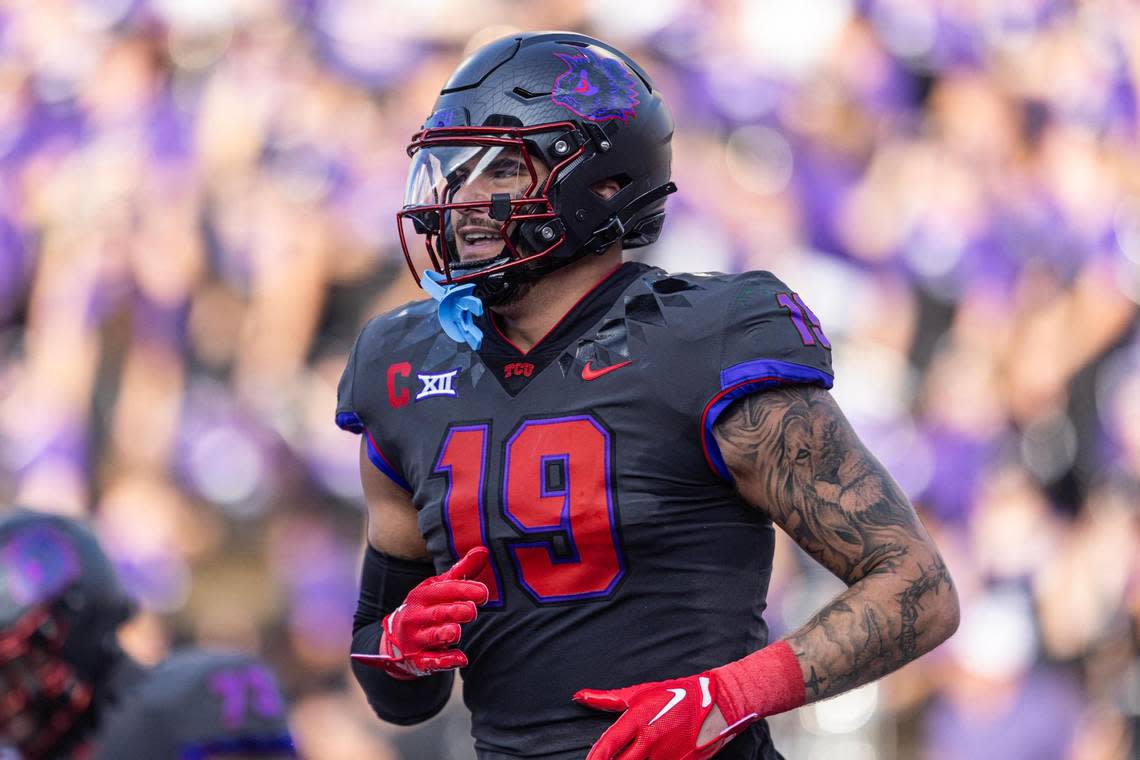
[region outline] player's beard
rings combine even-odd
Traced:
[[[532,291],[536,282],[528,280],[512,284],[495,295],[484,299],[485,304],[497,313],[509,318],[514,316],[518,312],[522,310],[520,306]]]
[[[537,262],[524,262],[515,266],[502,275],[502,279],[484,280],[477,286],[475,293],[486,306],[500,313],[505,309],[512,309],[525,300],[542,276],[541,264]]]

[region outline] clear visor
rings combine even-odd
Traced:
[[[540,252],[520,237],[519,224],[527,220],[550,219],[554,215],[541,187],[547,176],[546,167],[528,156],[520,140],[509,144],[429,144],[414,152],[402,211],[399,215],[401,240],[410,258],[417,248],[426,253],[425,264],[452,277],[461,277],[499,267]]]
[[[537,182],[520,145],[449,145],[423,147],[414,154],[404,199],[404,208],[449,204],[490,203],[494,195],[505,195],[513,199],[524,198],[532,193]]]

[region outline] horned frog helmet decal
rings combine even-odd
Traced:
[[[597,123],[618,119],[624,124],[635,116],[639,103],[633,72],[618,58],[603,58],[585,48],[570,54],[558,53],[554,55],[567,65],[567,70],[556,78],[551,94],[551,99],[555,104],[565,107],[586,120]]]

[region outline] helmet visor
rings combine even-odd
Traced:
[[[540,185],[546,175],[545,168],[526,153],[522,140],[499,139],[425,145],[414,153],[405,192],[403,211],[399,214],[401,237],[408,251],[417,248],[416,236],[424,236],[424,244],[433,267],[453,277],[466,272],[479,271],[535,253],[520,245],[517,228],[520,221],[553,217]]]

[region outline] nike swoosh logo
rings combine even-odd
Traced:
[[[674,695],[671,699],[654,718],[649,721],[647,725],[651,725],[666,714],[681,701],[686,697],[687,693],[685,689],[681,688],[672,688],[668,689]]]
[[[588,381],[594,380],[616,370],[631,364],[632,360],[627,361],[615,364],[599,369],[594,369],[589,361],[583,366],[582,375],[583,380]]]

